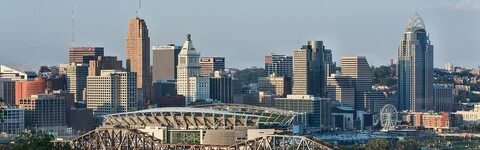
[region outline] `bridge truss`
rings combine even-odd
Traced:
[[[68,142],[72,149],[78,149],[85,150],[83,149],[95,150],[99,149],[104,150],[288,150],[335,150],[339,148],[327,143],[307,137],[303,136],[277,135],[269,135],[231,145],[200,145],[176,144],[166,143],[158,139],[153,136],[137,130],[135,129],[103,128],[99,128],[74,139]]]

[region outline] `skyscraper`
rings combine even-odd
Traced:
[[[427,111],[432,109],[433,93],[433,55],[434,47],[430,44],[429,36],[426,32],[424,22],[418,14],[415,14],[409,21],[402,36],[402,38],[398,47],[398,104],[399,110],[409,110],[413,112]]]
[[[331,49],[325,49],[324,51],[325,71],[325,76],[328,77],[332,75],[330,74],[335,74],[336,72],[336,64],[337,63],[333,62],[333,58],[332,51]]]
[[[207,76],[207,77],[211,76],[214,71],[224,71],[225,69],[225,57],[201,57],[199,61],[200,67],[201,65],[200,71],[200,75],[203,76]]]
[[[298,49],[294,50],[293,63],[293,83],[292,94],[295,95],[307,95],[312,93],[309,90],[311,85],[309,84],[310,74],[309,67],[311,62],[309,61],[311,57],[311,48],[307,46],[304,46],[300,49]]]
[[[200,77],[200,71],[199,58],[200,54],[194,48],[192,43],[190,34],[188,34],[181,51],[179,54],[177,69],[177,94],[184,96],[187,104],[198,100],[205,99],[210,99],[209,92],[210,88],[209,86],[210,82],[208,77]]]
[[[309,68],[310,72],[309,73],[311,77],[309,80],[310,82],[311,88],[311,94],[317,97],[324,97],[325,95],[326,83],[325,69],[324,67],[325,63],[324,58],[324,54],[325,46],[323,45],[323,41],[308,41],[308,45],[312,50],[310,67]]]
[[[151,96],[152,78],[150,67],[150,40],[147,27],[145,20],[137,17],[129,20],[129,27],[127,36],[126,41],[126,67],[127,71],[132,72],[137,72],[137,83],[136,85],[138,89],[139,94],[143,95],[143,99],[142,101],[146,100],[150,100]]]
[[[272,54],[270,55],[265,56],[265,68],[267,75],[275,74],[277,76],[281,76],[292,77],[292,72],[293,68],[292,64],[293,64],[293,56],[279,55]]]
[[[221,71],[214,71],[213,75],[210,79],[210,97],[211,99],[219,101],[223,103],[233,103],[232,84],[232,78],[228,75]]]
[[[365,110],[364,93],[372,90],[372,74],[371,69],[367,61],[366,57],[362,56],[355,56],[353,57],[342,57],[341,60],[341,68],[342,76],[349,77],[351,78],[353,86],[355,87],[355,104],[354,108],[357,110]]]
[[[89,60],[93,60],[97,58],[99,56],[104,56],[104,48],[102,47],[70,47],[69,50],[69,63],[89,63]]]
[[[83,93],[84,89],[86,86],[88,71],[88,66],[87,64],[77,63],[73,63],[69,64],[64,64],[60,66],[64,70],[62,71],[66,74],[67,80],[67,89],[70,93],[74,94],[74,100],[75,102],[84,100]]]
[[[326,77],[324,74],[324,62],[323,55],[324,47],[322,41],[309,41],[308,45],[304,45],[301,49],[294,50],[293,63],[293,86],[292,95],[312,95],[316,97],[321,97],[325,96]]]
[[[152,50],[153,52],[153,81],[162,80],[169,80],[176,79],[177,72],[178,56],[181,50],[181,46],[176,46],[173,44],[169,44],[165,46],[153,46]]]
[[[137,110],[139,103],[137,95],[136,80],[136,73],[113,70],[102,70],[100,76],[88,76],[87,81],[87,89],[86,93],[87,99],[87,108],[92,109],[95,116],[111,114],[112,113],[117,113],[133,111]]]

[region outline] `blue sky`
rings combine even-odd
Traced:
[[[191,33],[195,47],[204,56],[226,56],[227,67],[243,68],[253,66],[263,67],[263,56],[270,53],[293,55],[293,48],[298,48],[309,40],[323,40],[327,48],[332,48],[335,61],[342,56],[351,56],[355,55],[366,56],[370,64],[376,66],[389,63],[389,59],[397,57],[397,46],[408,19],[417,11],[425,22],[427,31],[435,48],[435,66],[440,67],[449,62],[460,66],[472,67],[480,65],[479,59],[480,53],[480,1],[472,0],[404,0],[400,1],[368,0],[363,1],[345,0],[326,1],[322,0],[240,0],[236,1],[216,0],[176,0],[172,1],[142,0],[142,9],[139,14],[146,20],[149,29],[152,46],[173,43],[181,45],[187,33]],[[46,1],[28,0],[2,0],[0,4],[0,64],[29,66],[54,65],[67,62],[68,48],[71,44],[71,13],[73,4],[75,12],[75,45],[94,46],[104,46],[106,55],[114,55],[124,59],[125,55],[125,40],[129,19],[135,17],[138,4],[137,0],[50,0]]]

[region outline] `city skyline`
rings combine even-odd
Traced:
[[[330,8],[324,8],[321,2],[306,1],[302,3],[282,2],[271,11],[266,11],[259,9],[269,3],[265,2],[234,2],[230,4],[219,2],[209,12],[204,8],[199,8],[190,6],[181,13],[168,13],[168,10],[178,8],[183,2],[174,2],[161,10],[155,9],[156,2],[145,1],[139,15],[146,20],[149,26],[151,41],[150,47],[170,43],[181,44],[184,34],[191,33],[197,37],[197,46],[201,49],[202,56],[219,56],[226,57],[226,67],[245,68],[253,66],[262,67],[262,57],[271,53],[289,55],[294,54],[290,51],[309,40],[321,40],[328,44],[326,48],[332,49],[334,60],[338,62],[340,57],[358,55],[367,56],[372,65],[376,66],[388,64],[389,59],[396,58],[396,47],[406,20],[415,12],[419,12],[428,24],[429,33],[435,37],[431,42],[436,46],[434,67],[440,67],[447,63],[468,67],[474,67],[479,64],[475,61],[475,56],[470,54],[480,48],[476,41],[480,38],[476,26],[480,25],[480,19],[474,16],[480,12],[479,2],[464,0],[456,1],[440,1],[436,3],[420,2],[386,2],[370,1],[363,4],[352,2],[347,5],[343,6],[341,2],[329,2]],[[0,39],[0,43],[5,47],[1,51],[10,53],[0,56],[0,63],[9,65],[38,67],[38,64],[56,65],[67,62],[68,49],[71,45],[71,20],[72,2],[75,12],[75,45],[96,46],[105,47],[106,55],[118,56],[120,60],[125,60],[124,48],[124,40],[128,26],[125,22],[136,15],[137,1],[120,1],[109,6],[103,1],[94,6],[87,6],[88,2],[66,1],[51,6],[48,2],[29,2],[36,8],[22,12],[18,10],[12,10],[10,6],[20,6],[28,8],[23,2],[12,2],[0,5],[0,16],[16,22],[0,25],[0,30],[5,36]],[[314,21],[307,25],[301,25],[294,22],[313,17],[318,17],[320,21]],[[111,8],[116,6],[123,9],[113,9],[108,11],[117,15],[89,9],[98,7]],[[8,16],[2,11],[9,11],[16,12],[25,19],[18,21],[17,17]],[[47,53],[51,54],[40,59],[28,57],[25,53],[36,55]],[[47,17],[52,17],[52,21],[46,22],[38,18]],[[251,61],[245,62],[241,61],[248,56],[254,56]],[[304,12],[294,12],[306,3],[305,7]],[[356,3],[364,8],[348,9]],[[377,3],[384,7],[370,6],[365,6],[372,3]],[[318,6],[318,11],[311,10],[309,5]],[[292,3],[292,11],[283,11]],[[164,23],[172,20],[179,20],[176,24]],[[369,38],[361,38],[369,30]],[[384,11],[384,14],[376,14],[374,10]],[[411,7],[392,8],[398,5]],[[213,2],[206,2],[198,5],[207,5]],[[185,22],[179,18],[184,18],[191,21]],[[331,10],[342,7],[342,11]],[[263,21],[266,16],[273,16]],[[250,9],[233,9],[237,7]],[[250,36],[256,33],[260,36]],[[219,15],[215,12],[224,12]],[[381,58],[376,54],[382,54]],[[21,61],[27,59],[33,61]],[[353,22],[356,26],[352,27]]]

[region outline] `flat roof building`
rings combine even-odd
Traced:
[[[199,58],[200,72],[200,76],[205,76],[209,77],[213,75],[214,71],[224,71],[225,69],[225,57],[201,57]]]
[[[153,81],[162,80],[172,80],[177,78],[177,72],[178,56],[179,52],[180,54],[181,46],[176,46],[173,44],[166,44],[168,45],[160,46],[154,46],[152,47],[153,55],[153,65],[152,63],[153,71],[152,69],[153,77]]]
[[[87,99],[86,101],[88,109],[92,109],[95,116],[105,115],[110,114],[117,113],[134,111],[138,110],[138,105],[140,105],[138,99],[136,84],[136,73],[132,72],[128,72],[112,70],[102,70],[101,75],[99,76],[88,76],[87,79],[86,95]]]
[[[91,60],[93,60],[97,58],[99,56],[103,56],[104,54],[104,48],[102,47],[70,47],[69,50],[69,63],[87,63]]]

